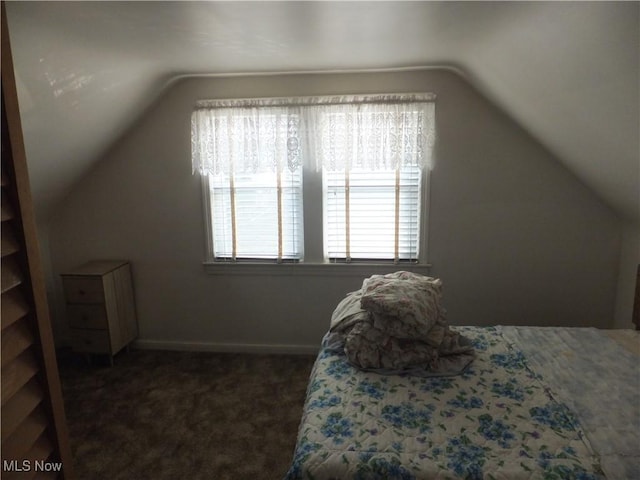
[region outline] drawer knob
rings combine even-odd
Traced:
[[[78,292],[78,294],[82,296],[86,294],[87,293],[83,290],[81,288]]]

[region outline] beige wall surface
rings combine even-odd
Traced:
[[[102,258],[125,258],[132,262],[142,345],[182,348],[242,349],[247,348],[293,351],[316,347],[327,329],[331,311],[346,293],[358,288],[368,271],[353,269],[354,275],[334,274],[332,270],[321,274],[210,275],[203,270],[204,235],[201,179],[192,175],[190,153],[190,114],[198,99],[359,93],[436,92],[436,114],[438,137],[430,185],[427,261],[433,265],[429,273],[444,280],[444,304],[453,325],[553,325],[613,327],[623,226],[617,216],[529,135],[453,71],[438,69],[419,71],[246,76],[242,77],[194,77],[179,79],[71,193],[55,213],[48,229],[58,340],[64,341],[66,331],[59,274],[85,261]]]

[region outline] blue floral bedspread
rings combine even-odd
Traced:
[[[344,355],[323,347],[313,369],[293,460],[286,479],[386,479],[551,479],[600,479],[604,476],[574,413],[565,404],[551,398],[545,388],[544,379],[530,369],[522,352],[504,339],[498,327],[454,327],[473,342],[478,357],[461,375],[449,377],[386,376],[359,370],[349,364]]]

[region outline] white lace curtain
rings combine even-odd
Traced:
[[[435,140],[434,102],[435,96],[431,94],[406,94],[400,95],[288,98],[199,101],[192,116],[192,152],[193,170],[202,174],[239,173],[254,173],[287,169],[294,171],[306,162],[317,170],[324,169],[331,171],[359,168],[371,170],[390,169],[409,166],[432,168],[432,152]]]

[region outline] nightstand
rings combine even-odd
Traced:
[[[65,294],[67,318],[70,327],[73,350],[80,353],[109,355],[111,364],[113,365],[113,356],[123,348],[128,346],[136,337],[138,332],[130,264],[128,261],[109,261],[93,261],[61,275]]]

